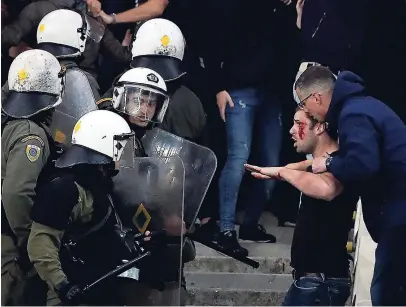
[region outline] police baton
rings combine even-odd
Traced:
[[[97,285],[102,282],[111,277],[115,277],[128,270],[132,268],[137,262],[145,257],[150,255],[150,252],[148,251],[136,258],[120,266],[104,275],[92,283],[90,284],[85,286],[82,291],[85,293],[89,292],[91,290]]]

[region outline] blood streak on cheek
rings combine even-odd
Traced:
[[[299,123],[298,132],[299,137],[302,141],[304,138],[305,134],[304,130],[306,126],[306,124],[304,123]]]

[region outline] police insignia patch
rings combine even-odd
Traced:
[[[151,73],[147,75],[147,80],[151,82],[157,83],[159,82],[158,77],[154,74]]]
[[[40,157],[41,149],[41,148],[35,145],[27,145],[26,148],[26,155],[29,161],[31,162],[35,162]]]
[[[21,142],[23,142],[23,143],[28,141],[31,140],[36,140],[40,142],[42,146],[45,146],[45,144],[43,140],[39,137],[35,135],[32,135],[28,136],[22,139]]]

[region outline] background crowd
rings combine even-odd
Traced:
[[[262,165],[283,165],[304,159],[293,148],[289,132],[296,106],[292,92],[292,86],[299,70],[317,63],[327,66],[335,73],[349,69],[363,78],[368,93],[389,105],[406,122],[406,110],[403,106],[403,88],[406,82],[406,2],[402,0],[383,1],[379,0],[332,0],[328,1],[316,0],[295,1],[285,0],[260,1],[224,0],[189,1],[185,0],[102,0],[91,2],[95,11],[99,3],[103,12],[101,16],[107,29],[101,42],[87,49],[80,67],[96,77],[102,94],[110,88],[115,78],[130,64],[132,36],[140,22],[150,18],[161,17],[171,20],[181,28],[186,41],[186,50],[183,62],[187,71],[185,85],[195,93],[200,100],[206,115],[205,134],[193,140],[212,149],[218,157],[219,167],[200,213],[201,219],[210,217],[214,221],[222,214],[220,228],[224,232],[233,230],[235,211],[245,211],[244,225],[247,239],[265,242],[274,242],[275,238],[256,226],[263,210],[270,210],[277,216],[281,226],[296,219],[300,193],[293,187],[283,182],[256,182],[244,173],[243,164],[252,158]],[[42,17],[41,11],[86,5],[85,1],[71,0],[2,0],[2,86],[7,79],[8,70],[13,58],[28,48],[35,48],[37,25]],[[253,200],[253,194],[261,198]]]

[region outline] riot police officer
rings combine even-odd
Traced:
[[[72,144],[54,164],[60,171],[52,176],[42,185],[38,187],[38,197],[31,212],[33,222],[28,243],[28,255],[43,280],[47,283],[49,287],[47,305],[57,305],[63,302],[70,305],[81,303],[82,285],[99,277],[116,267],[122,245],[115,235],[114,226],[117,222],[111,195],[113,184],[112,177],[117,174],[117,167],[127,143],[132,144],[131,138],[134,134],[124,119],[113,112],[102,110],[96,110],[86,114],[75,125],[72,135]],[[95,296],[87,297],[85,303],[94,304],[104,304],[113,297],[110,291],[99,291]],[[76,252],[82,261],[72,261]]]
[[[125,118],[136,135],[135,142],[135,156],[140,157],[146,157],[147,155],[140,140],[145,134],[149,130],[155,125],[160,125],[165,117],[165,113],[169,106],[172,102],[166,94],[167,89],[166,84],[161,76],[150,68],[132,68],[126,72],[121,76],[113,90],[114,94],[112,99],[103,101],[105,105],[110,105],[110,109],[120,114]],[[185,263],[192,261],[195,257],[195,248],[193,242],[186,238],[184,249],[182,253],[182,261]],[[165,272],[157,272],[150,268],[144,268],[149,271],[149,276],[154,276],[158,281],[160,278],[177,280],[180,272],[183,279],[183,270],[169,277],[165,276]],[[155,259],[150,261],[152,267],[158,261]],[[183,280],[183,285],[185,289],[185,281]],[[178,267],[178,262],[175,266]]]
[[[62,98],[65,103],[57,109],[77,119],[86,113],[96,109],[95,102],[100,98],[99,89],[97,82],[93,76],[78,67],[77,62],[85,50],[87,39],[99,40],[103,34],[102,30],[96,26],[94,21],[81,12],[65,9],[58,9],[49,13],[41,20],[37,29],[37,48],[47,51],[52,54],[59,60],[60,64],[66,68],[65,89]],[[2,101],[7,93],[7,85],[3,86]],[[68,144],[70,140],[59,139],[60,142]],[[52,131],[53,136],[56,137],[55,132]]]
[[[49,52],[59,59],[61,64],[67,68],[67,79],[70,78],[73,80],[67,80],[66,95],[73,95],[78,91],[90,91],[90,93],[85,92],[86,95],[93,95],[93,101],[99,100],[99,87],[96,80],[90,73],[86,72],[79,68],[77,62],[81,57],[85,50],[87,40],[100,41],[104,33],[104,28],[97,24],[95,20],[87,17],[84,13],[77,11],[65,9],[58,9],[47,14],[41,21],[37,29],[37,48],[45,50]],[[72,86],[68,83],[73,81]]]
[[[124,73],[117,82],[114,88],[114,95],[109,101],[110,109],[122,115],[130,125],[131,129],[135,132],[139,140],[149,128],[150,130],[154,124],[161,124],[164,117],[169,103],[166,84],[162,77],[156,72],[147,68],[133,68]],[[146,156],[138,139],[140,148],[135,156]]]
[[[1,252],[2,264],[2,305],[30,305],[35,303],[31,301],[24,301],[31,295],[24,295],[30,284],[35,281],[35,273],[28,259],[26,247],[31,225],[30,212],[36,195],[35,190],[41,172],[45,171],[56,150],[51,136],[48,131],[48,126],[54,108],[62,102],[61,95],[63,88],[62,81],[64,73],[57,59],[51,54],[45,51],[36,49],[22,52],[12,63],[9,71],[8,80],[10,91],[8,96],[2,104],[2,144],[1,148],[2,214]]]
[[[131,68],[135,68],[142,67],[151,69],[157,72],[165,81],[167,88],[167,94],[171,97],[171,102],[160,126],[164,130],[186,139],[195,141],[201,139],[203,135],[203,131],[206,124],[206,116],[201,102],[197,96],[188,88],[184,84],[184,77],[186,72],[183,66],[183,62],[185,47],[185,41],[182,33],[178,26],[169,20],[158,18],[146,21],[141,26],[136,34],[132,47],[132,57]],[[98,102],[99,108],[109,108],[109,99],[113,97],[114,86],[104,94],[102,99]],[[119,76],[115,79],[117,80],[122,76]]]
[[[70,145],[70,133],[76,121],[86,113],[97,109],[95,102],[100,98],[99,91],[99,85],[92,75],[78,67],[77,61],[81,58],[87,45],[86,42],[90,40],[99,41],[104,33],[104,28],[99,26],[96,21],[88,17],[82,12],[64,9],[58,9],[47,14],[40,22],[37,31],[37,36],[38,48],[48,51],[56,56],[59,60],[61,65],[66,68],[65,86],[65,91],[62,98],[64,102],[57,110],[53,118],[51,126],[51,132],[56,140],[68,146]],[[75,118],[65,130],[69,131],[68,135],[63,135],[57,132],[56,127],[60,120],[60,112]]]

